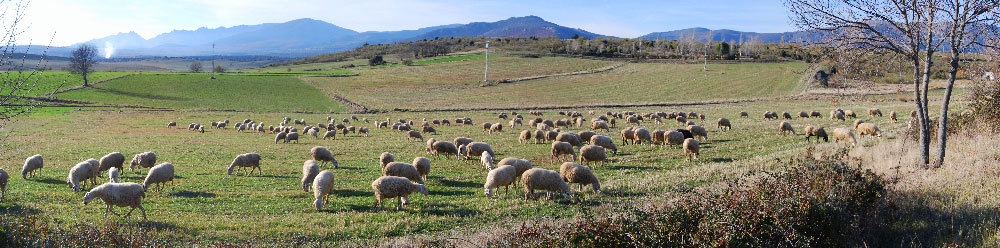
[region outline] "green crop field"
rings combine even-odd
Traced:
[[[65,71],[35,71],[35,76],[31,77],[33,82],[37,82],[33,89],[23,88],[17,92],[27,92],[26,96],[36,96],[45,95],[56,90],[79,86],[83,84],[82,76]],[[134,73],[130,72],[93,72],[88,76],[91,83]],[[25,72],[7,72],[3,73],[4,80],[10,80],[23,79],[32,72],[27,71]]]
[[[54,96],[58,98],[108,104],[129,105],[177,109],[257,111],[274,112],[291,112],[295,111],[326,112],[343,111],[342,107],[327,96],[295,77],[281,76],[234,76],[230,75],[220,76],[215,80],[211,80],[207,73],[194,74],[139,75],[112,81],[91,88],[67,92]]]

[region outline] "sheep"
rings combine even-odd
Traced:
[[[611,150],[614,154],[617,154],[617,146],[613,143],[613,139],[607,136],[597,135],[594,136],[590,138],[590,144],[603,147],[607,150]]]
[[[864,121],[860,119],[858,119],[854,121],[853,125],[856,130],[857,128],[860,124],[864,123]]]
[[[339,164],[335,158],[332,153],[328,148],[320,146],[316,146],[310,149],[310,154],[313,159],[321,163],[320,165],[321,167],[325,166],[325,162],[329,162],[333,164],[335,168],[338,168]]]
[[[791,114],[787,112],[783,112],[782,115],[782,116],[784,119],[788,119],[788,120],[792,119],[792,118]]]
[[[534,143],[544,143],[546,140],[546,136],[547,132],[541,130],[538,130],[534,131],[534,135],[536,142]]]
[[[626,124],[634,124],[637,126],[641,126],[641,124],[639,120],[634,116],[629,116],[626,120]]]
[[[532,139],[532,131],[530,130],[522,130],[519,135],[519,136],[518,140],[519,144],[528,143],[526,142]]]
[[[0,203],[4,200],[6,192],[6,187],[10,176],[9,175],[6,171],[1,168],[0,169]]]
[[[718,128],[723,131],[727,131],[731,130],[731,123],[729,119],[725,118],[720,118],[717,122]]]
[[[89,159],[89,160],[81,162],[77,164],[71,168],[67,177],[67,181],[68,186],[74,190],[74,192],[78,192],[82,188],[81,186],[86,184],[87,180],[90,179],[92,187],[96,185],[96,179],[95,175],[97,175],[96,171],[99,167],[99,162],[93,159]]]
[[[700,113],[698,117],[700,121],[704,121],[706,119],[706,115],[702,113],[701,115]]]
[[[588,145],[580,148],[580,163],[585,163],[596,162],[600,161],[600,165],[603,166],[606,161],[607,156],[606,151],[603,147],[594,145]]]
[[[407,139],[410,140],[414,140],[419,139],[422,143],[424,140],[420,132],[418,131],[412,130],[407,132]]]
[[[683,133],[676,131],[670,131],[665,133],[665,139],[667,144],[672,146],[675,145],[682,145],[685,139],[685,137]]]
[[[897,115],[898,114],[894,111],[890,112],[890,120],[894,123],[898,122]]]
[[[854,111],[850,110],[844,110],[844,115],[847,117],[853,118],[857,118],[856,113]]]
[[[285,142],[283,143],[288,143],[292,141],[298,142],[298,138],[299,134],[296,132],[292,131],[287,134],[285,138]]]
[[[633,140],[634,144],[638,145],[642,144],[642,141],[646,141],[650,143],[652,143],[652,138],[650,133],[647,129],[643,128],[639,128],[634,130],[633,135]]]
[[[688,138],[684,140],[683,145],[684,151],[685,153],[688,157],[688,161],[691,161],[692,156],[694,160],[695,159],[698,159],[700,144],[696,139]]]
[[[503,126],[502,124],[498,123],[494,124],[493,123],[489,129],[489,134],[491,134],[494,132],[502,132]]]
[[[610,132],[610,129],[608,123],[603,121],[598,120],[591,123],[591,129],[594,130],[604,130]]]
[[[583,185],[591,185],[594,192],[600,193],[600,182],[596,176],[589,167],[571,162],[565,162],[560,167],[560,175],[564,182],[569,183],[574,183],[578,184],[581,192],[583,191]]]
[[[581,131],[577,133],[577,135],[583,143],[584,142],[589,142],[592,137],[598,134],[594,133],[596,132],[588,131]]]
[[[494,161],[493,163],[494,158],[488,153],[483,153],[481,154],[481,158],[480,160],[483,167],[487,169],[487,171],[491,170],[495,168]]]
[[[544,120],[540,122],[543,124],[544,124],[549,127],[556,127],[555,123],[551,120]]]
[[[749,113],[744,111],[743,111],[739,113],[739,116],[743,118],[749,118]]]
[[[456,159],[460,159],[459,150],[454,143],[446,141],[438,141],[433,144],[433,148],[431,152],[435,157],[436,159],[440,159],[440,154],[455,154]]]
[[[804,111],[800,111],[798,114],[798,117],[803,118],[810,118],[810,117],[809,113],[808,113]]]
[[[697,124],[693,121],[689,121],[684,125],[686,126],[690,126],[695,125]]]
[[[435,129],[431,126],[425,126],[423,127],[422,128],[422,132],[425,133],[432,133],[436,135],[437,133]]]
[[[326,131],[322,139],[325,140],[328,138],[336,139],[336,133],[338,133],[334,130],[329,130],[331,131]],[[275,142],[276,144],[279,139],[280,138],[276,138]]]
[[[425,195],[429,195],[425,185],[414,183],[403,177],[389,176],[382,176],[372,182],[372,188],[375,193],[375,203],[372,209],[377,209],[382,203],[384,199],[396,197],[399,204],[396,209],[401,209],[403,205],[408,205],[409,201],[408,196],[415,192],[419,192]]]
[[[863,136],[871,136],[879,138],[883,137],[882,136],[881,132],[877,125],[870,123],[860,123],[856,128],[858,135]]]
[[[556,136],[555,140],[569,143],[574,146],[577,147],[581,147],[583,142],[582,141],[581,137],[574,133],[566,132],[561,132]]]
[[[369,129],[366,127],[361,127],[359,128],[358,129],[358,134],[364,134],[364,137],[368,137],[369,135]]]
[[[876,116],[881,117],[883,116],[881,110],[877,108],[872,108],[868,110],[868,114],[870,117],[874,117]]]
[[[102,172],[111,168],[123,169],[124,159],[125,161],[125,156],[118,152],[112,152],[102,157],[99,162],[99,168],[98,173]]]
[[[790,132],[794,135],[796,134],[792,126],[789,122],[785,121],[782,121],[779,126],[779,133],[785,135],[789,132]]]
[[[535,190],[543,190],[557,193],[568,199],[569,197],[570,189],[567,183],[566,183],[558,172],[540,168],[533,168],[526,171],[521,175],[522,179],[522,184],[526,192],[525,199],[537,199],[534,193]]]
[[[822,127],[818,127],[808,126],[805,128],[805,132],[807,143],[811,139],[809,138],[814,136],[817,137],[817,143],[819,140],[819,138],[823,138],[825,142],[829,142],[827,133],[825,131]]]
[[[308,129],[307,133],[309,136],[313,136],[315,138],[319,138],[317,133],[318,131],[318,129],[314,129],[310,128],[311,129]]]
[[[685,124],[687,123],[687,119],[683,116],[680,115],[675,118],[675,121],[681,124]]]
[[[167,162],[155,166],[150,169],[144,181],[143,186],[143,190],[148,190],[149,186],[155,184],[159,185],[161,192],[163,187],[164,183],[168,182],[172,183],[175,176],[175,169],[173,164]]]
[[[849,130],[845,128],[837,128],[833,130],[834,141],[835,143],[839,143],[841,141],[850,142],[851,146],[856,145],[856,139],[854,133]]]
[[[302,177],[301,181],[302,187],[305,192],[309,192],[309,188],[312,183],[319,172],[319,167],[315,160],[308,160],[304,162],[302,170]]]
[[[335,180],[334,173],[328,170],[325,170],[317,174],[316,174],[312,182],[312,185],[315,199],[313,205],[317,210],[317,211],[321,211],[324,206],[328,203],[329,196],[333,191],[333,185]]]
[[[283,131],[277,134],[274,140],[275,145],[276,144],[280,141],[284,141],[287,135],[287,133]],[[328,130],[327,135],[329,135],[330,130],[329,132]]]
[[[834,110],[836,111],[832,112],[831,113],[831,119],[839,120],[844,121],[846,120],[845,115],[843,112]]]
[[[84,195],[83,200],[84,205],[88,205],[94,198],[100,198],[106,205],[104,216],[106,218],[109,211],[117,216],[121,216],[112,210],[113,206],[126,207],[131,207],[131,209],[124,218],[128,218],[133,211],[137,208],[142,211],[143,219],[146,220],[146,215],[145,210],[142,206],[142,198],[146,197],[145,192],[142,186],[136,183],[105,183],[92,189]]]
[[[489,132],[493,124],[488,122],[484,122],[486,123],[483,123],[483,131],[485,132]]]
[[[652,132],[652,143],[654,146],[658,144],[660,145],[664,145],[665,143],[665,137],[666,131],[662,130],[656,130]]]
[[[510,165],[506,166],[501,166],[488,172],[486,180],[484,184],[484,188],[485,194],[488,198],[492,197],[493,189],[498,188],[502,186],[505,187],[505,195],[509,190],[509,186],[515,182],[515,179],[520,175],[516,174],[517,170],[514,166]]]
[[[708,139],[708,133],[706,129],[702,126],[696,125],[691,125],[693,126],[688,126],[687,128],[695,138],[703,138],[706,142]]]
[[[621,132],[620,131],[623,144],[623,145],[627,145],[629,144],[629,140],[633,140],[634,142],[634,131],[632,127],[626,127]]]
[[[500,167],[507,165],[513,166],[516,170],[515,177],[519,178],[523,172],[533,168],[533,166],[531,162],[527,160],[517,158],[509,157],[505,158],[498,163],[497,162],[497,166]]]
[[[460,152],[464,153],[466,160],[474,156],[481,156],[482,153],[489,153],[491,157],[495,157],[496,155],[492,148],[489,144],[482,142],[472,142],[467,145],[458,147]]]
[[[133,158],[130,163],[130,171],[135,170],[137,166],[141,168],[149,168],[154,166],[157,158],[155,153],[151,152],[142,152],[144,153],[135,154]]]
[[[551,157],[554,161],[558,160],[561,156],[566,155],[572,155],[572,161],[577,160],[577,156],[571,144],[566,142],[556,141],[552,143],[551,150]]]
[[[109,182],[118,183],[120,183],[120,171],[118,168],[112,167],[109,170]]]
[[[27,158],[24,163],[22,168],[21,175],[22,173],[22,178],[26,180],[29,175],[34,176],[38,172],[44,167],[44,162],[42,157],[40,154],[36,154]]]
[[[464,137],[456,137],[453,142],[454,142],[454,145],[459,146],[467,145],[475,141],[472,140],[472,139]]]
[[[546,141],[553,141],[557,139],[558,137],[559,132],[558,130],[560,129],[556,129],[553,131],[547,131],[545,135]]]
[[[822,116],[820,112],[816,111],[812,111],[810,114],[810,117],[821,118],[822,118]]]
[[[403,177],[418,183],[423,184],[423,180],[419,172],[416,167],[411,164],[400,162],[390,162],[383,168],[382,172],[384,176],[394,176]]]
[[[238,167],[242,168],[246,167],[250,167],[252,168],[250,172],[245,175],[251,175],[254,170],[258,170],[258,175],[262,175],[262,170],[260,166],[260,162],[261,158],[259,154],[255,153],[247,153],[236,156],[231,164],[228,169],[227,174],[232,175],[235,168]]]
[[[551,127],[549,125],[542,123],[538,123],[540,124],[535,125],[536,129],[539,130],[547,130]]]
[[[388,152],[384,152],[380,154],[379,161],[383,169],[384,169],[389,163],[394,162],[394,155]]]
[[[431,168],[430,159],[429,159],[425,157],[416,157],[413,161],[413,165],[417,170],[421,176],[422,180],[426,181],[426,179],[430,172]]]

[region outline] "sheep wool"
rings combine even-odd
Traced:
[[[790,123],[786,121],[784,121],[780,123],[779,128],[779,133],[785,135],[790,132],[790,134],[791,132],[794,136],[795,132]]]
[[[570,189],[567,183],[562,178],[558,172],[540,168],[533,168],[526,171],[521,175],[522,179],[522,184],[526,192],[525,199],[537,199],[534,193],[535,190],[541,190],[548,191],[560,194],[567,198],[569,197]]]
[[[571,155],[574,162],[577,158],[575,151],[574,152],[573,147],[570,143],[564,142],[556,141],[552,143],[551,150],[551,157],[553,160],[557,160],[564,155]]]
[[[517,158],[509,157],[505,158],[498,163],[497,166],[500,167],[509,165],[514,167],[516,170],[515,177],[519,178],[523,172],[533,168],[533,166],[531,162],[527,160]]]
[[[699,154],[700,147],[700,144],[696,139],[688,138],[684,140],[683,145],[684,150],[686,155],[688,155],[688,160],[689,162],[692,158],[696,160]]]
[[[390,163],[395,161],[394,158],[393,154],[392,154],[388,152],[382,152],[384,153],[380,154],[379,161],[383,169]]]
[[[423,184],[423,180],[420,174],[414,166],[410,164],[399,162],[390,162],[383,170],[383,176],[392,176],[403,177],[415,182]]]
[[[164,184],[168,182],[172,183],[175,176],[175,169],[173,164],[167,162],[155,166],[150,169],[144,181],[143,186],[143,190],[148,190],[149,186],[156,184],[160,189],[162,191]]]
[[[43,168],[44,164],[43,158],[40,154],[36,154],[27,158],[24,163],[21,172],[22,178],[26,180],[29,175],[33,176],[39,171]]]
[[[438,141],[433,144],[434,149],[432,149],[432,155],[434,155],[436,159],[440,159],[440,154],[445,154],[447,155],[454,154],[456,159],[460,159],[460,150],[456,147],[454,143],[446,141]]]
[[[720,118],[717,122],[719,130],[728,131],[732,129],[732,126],[730,120],[726,118]]]
[[[259,154],[255,153],[247,153],[236,156],[235,158],[229,167],[227,173],[231,175],[236,167],[244,168],[247,167],[252,167],[251,171],[245,175],[250,175],[255,170],[257,170],[259,175],[263,174],[260,166],[260,162],[261,158]]]
[[[702,126],[698,125],[691,125],[693,126],[688,126],[687,129],[691,132],[693,136],[700,139],[702,138],[707,141],[708,139],[708,133],[706,129]]]
[[[8,173],[0,167],[0,202],[2,202],[5,197],[7,184],[10,177]]]
[[[109,170],[109,181],[115,183],[120,183],[120,172],[118,168],[112,167]]]
[[[284,141],[287,135],[287,133],[283,131],[281,132],[280,132],[276,135],[274,143],[276,144],[280,141]],[[328,134],[330,133],[328,132],[327,132]]]
[[[560,174],[563,180],[568,183],[575,183],[579,184],[580,190],[582,193],[584,185],[591,185],[594,192],[600,192],[600,182],[596,176],[589,167],[571,162],[565,162],[560,167]]]
[[[336,139],[336,133],[338,133],[334,130],[329,130],[331,131],[326,131],[323,137],[323,140],[326,140],[327,138]],[[278,140],[278,138],[277,137],[276,140],[276,144]]]
[[[580,148],[580,162],[583,163],[598,162],[599,160],[601,166],[603,166],[606,160],[607,154],[606,156],[606,151],[603,147],[594,145],[588,145]]]
[[[532,131],[530,130],[522,130],[519,135],[518,140],[519,144],[523,144],[528,142],[528,141],[532,139]]]
[[[600,146],[606,149],[606,150],[610,150],[615,154],[617,154],[617,147],[612,138],[608,136],[598,135],[594,135],[596,136],[592,136],[590,140],[590,144]]]
[[[488,172],[484,187],[485,194],[488,198],[492,197],[493,189],[498,188],[502,186],[505,187],[505,193],[507,193],[510,185],[514,183],[518,175],[516,174],[517,170],[514,166],[510,165],[501,166]]]
[[[95,170],[100,166],[94,166],[89,161],[84,161],[77,164],[71,168],[67,177],[67,182],[68,186],[74,190],[74,192],[79,192],[83,184],[86,184],[87,179],[91,179],[91,184],[92,186],[96,185]]]
[[[413,165],[415,166],[421,177],[425,182],[427,180],[426,179],[430,172],[431,168],[431,160],[425,157],[416,157],[413,161]]]
[[[319,211],[328,203],[329,196],[332,192],[335,179],[333,171],[324,170],[316,175],[312,183],[313,190],[315,199],[313,204],[315,208]]]
[[[852,145],[856,145],[856,139],[854,133],[849,130],[845,128],[837,128],[833,130],[834,141],[835,143],[839,143],[841,141],[849,142]]]
[[[285,143],[288,143],[292,141],[298,142],[299,134],[296,132],[292,131],[287,134],[285,138]]]
[[[142,198],[146,197],[145,191],[141,185],[134,183],[105,183],[92,189],[84,195],[83,200],[84,206],[96,198],[100,198],[106,205],[104,216],[107,217],[108,212],[114,213],[112,209],[114,206],[123,207],[131,207],[131,209],[124,218],[128,218],[133,211],[137,208],[142,211],[143,219],[147,219],[145,210],[142,206]]]
[[[316,146],[310,149],[310,153],[313,159],[321,163],[320,166],[324,166],[327,161],[333,164],[336,169],[338,166],[338,161],[334,157],[332,153],[328,148],[320,146]]]
[[[302,170],[302,175],[301,184],[304,191],[308,193],[310,185],[311,184],[319,172],[319,167],[315,160],[308,160],[304,162]]]
[[[856,129],[858,133],[858,135],[863,136],[870,136],[880,138],[882,137],[880,130],[877,125],[870,123],[862,123],[858,125]]]
[[[134,155],[134,156],[130,164],[130,170],[135,170],[137,166],[141,168],[149,168],[154,166],[157,158],[155,153],[151,152],[145,152]]]
[[[108,170],[111,168],[118,168],[119,170],[123,169],[123,165],[125,160],[125,156],[118,152],[112,152],[102,157],[99,162],[99,169],[98,173]]]
[[[389,198],[397,198],[398,203],[397,210],[399,210],[405,204],[409,204],[408,196],[415,192],[419,192],[425,195],[428,195],[428,191],[424,185],[411,182],[406,178],[391,176],[382,176],[372,182],[372,188],[375,193],[375,203],[373,208],[377,208],[382,205],[383,200]]]

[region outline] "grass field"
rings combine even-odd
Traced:
[[[90,88],[68,92],[56,95],[57,98],[111,104],[195,110],[227,110],[250,111],[281,112],[306,111],[311,112],[327,112],[344,111],[342,107],[330,98],[294,77],[280,76],[220,76],[215,80],[211,80],[207,74],[166,74],[162,75],[141,75],[112,81]]]
[[[79,86],[83,84],[83,80],[81,76],[77,74],[73,74],[67,71],[37,71],[34,78],[38,82],[33,89],[22,89],[18,92],[27,92],[26,96],[36,96],[45,95],[56,90]],[[91,83],[134,73],[130,72],[93,72],[87,77]],[[2,74],[4,78],[23,78],[31,72],[7,72]]]
[[[311,123],[323,121],[327,115],[279,113],[243,113],[172,111],[167,112],[67,111],[63,108],[28,117],[14,124],[12,136],[7,140],[12,151],[0,155],[4,170],[16,172],[23,158],[36,153],[44,154],[47,165],[40,177],[26,181],[18,177],[11,180],[7,201],[0,203],[0,210],[8,214],[21,211],[37,214],[67,226],[79,223],[134,223],[158,237],[187,240],[241,240],[257,236],[270,239],[291,239],[302,236],[323,239],[339,243],[353,240],[446,232],[450,230],[481,228],[496,222],[573,218],[590,209],[633,203],[668,192],[714,183],[749,170],[766,168],[771,160],[791,155],[807,146],[801,136],[775,135],[778,121],[765,121],[756,116],[765,110],[782,111],[821,110],[840,107],[817,101],[790,101],[690,107],[679,109],[632,109],[640,112],[681,110],[705,113],[710,120],[703,122],[710,131],[711,140],[703,144],[701,159],[687,163],[679,147],[656,148],[645,145],[620,146],[620,154],[611,156],[612,162],[595,170],[602,182],[602,196],[586,193],[581,202],[574,204],[557,198],[523,202],[521,190],[494,200],[482,196],[482,185],[486,172],[479,164],[453,160],[433,160],[431,174],[427,183],[431,195],[411,197],[412,204],[402,211],[388,210],[372,211],[373,195],[369,183],[380,175],[377,159],[379,152],[390,151],[401,161],[410,161],[417,156],[425,156],[422,142],[405,140],[405,134],[385,129],[372,129],[372,137],[348,136],[326,141],[303,137],[300,144],[273,144],[273,135],[209,129],[203,134],[164,126],[168,121],[203,123],[227,119],[236,121],[248,118],[275,124],[283,117],[304,118]],[[150,192],[144,202],[150,221],[144,223],[135,219],[103,218],[101,204],[84,206],[80,202],[83,193],[73,193],[64,183],[69,166],[88,158],[98,158],[111,151],[123,152],[126,156],[145,151],[156,151],[160,162],[170,162],[177,166],[176,185],[163,192]],[[492,135],[485,134],[478,123],[499,121],[492,112],[444,112],[440,113],[399,113],[358,116],[362,118],[452,119],[469,115],[478,125],[438,127],[439,134],[424,137],[450,140],[459,135],[490,143],[500,157],[519,157],[531,160],[536,167],[557,170],[560,162],[549,160],[549,144],[517,144],[517,133],[522,127]],[[316,145],[331,147],[340,162],[340,169],[327,168],[336,174],[335,192],[326,210],[317,212],[311,205],[313,194],[302,192],[299,183],[302,161],[309,159],[308,149]],[[248,177],[224,174],[234,155],[258,151],[263,157],[263,176]],[[828,130],[850,124],[826,119],[798,119],[791,121],[799,131],[806,125],[826,126]],[[735,121],[731,132],[718,132],[713,123],[720,116]],[[906,124],[889,124],[885,117],[872,121],[891,133]],[[649,130],[680,128],[676,122],[668,121],[663,124],[644,123]],[[910,105],[903,103],[878,104],[884,110],[904,111]],[[126,171],[125,181],[140,182],[140,176]],[[739,111],[755,113],[751,119],[736,118]],[[610,133],[598,132],[618,140],[618,126]],[[553,111],[546,111],[545,119],[561,118]],[[874,105],[851,105],[846,107],[860,110]],[[618,110],[594,109],[599,112]],[[339,119],[348,115],[333,115]]]
[[[560,76],[480,88],[484,60],[474,59],[416,67],[395,67],[362,71],[360,76],[347,78],[308,78],[303,80],[323,90],[336,93],[370,108],[381,109],[405,108],[410,109],[455,109],[479,107],[510,108],[518,107],[591,105],[607,103],[630,104],[698,101],[785,96],[797,94],[804,89],[799,80],[808,66],[803,63],[712,65],[708,71],[702,71],[702,65],[627,63],[618,69],[601,73],[570,76]],[[580,59],[554,58],[526,58],[500,57],[491,59],[491,78],[495,80],[589,70],[615,64],[608,62]]]

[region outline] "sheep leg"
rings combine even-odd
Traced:
[[[399,211],[402,207],[403,206],[402,197],[397,197],[397,202],[398,204],[396,210]]]
[[[253,173],[256,169],[256,167],[251,167],[251,171],[250,169],[249,173],[246,174],[247,176],[252,175],[252,171]]]

